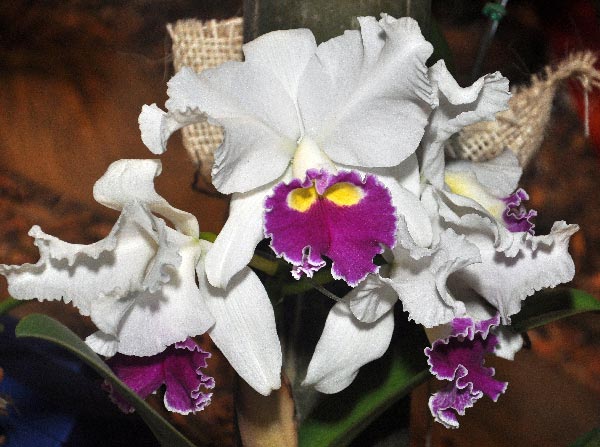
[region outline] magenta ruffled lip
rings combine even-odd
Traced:
[[[430,372],[440,380],[446,380],[451,382],[432,396],[429,401],[429,408],[434,418],[448,428],[455,428],[459,426],[458,415],[464,415],[466,409],[473,406],[475,402],[485,395],[496,401],[506,389],[508,383],[499,381],[494,379],[495,370],[490,367],[483,367],[485,354],[493,353],[498,343],[497,337],[491,333],[492,329],[500,324],[500,317],[497,315],[492,318],[477,322],[467,317],[454,319],[452,323],[452,332],[447,338],[437,340],[433,343],[431,348],[426,348],[425,352],[430,366]]]
[[[522,202],[529,199],[529,197],[525,190],[519,188],[511,195],[503,199],[506,207],[502,215],[504,221],[510,232],[527,232],[533,235],[535,234],[534,230],[535,224],[531,221],[537,214],[537,210],[527,210]]]
[[[207,360],[212,355],[202,349],[189,337],[184,341],[171,345],[163,352],[153,356],[145,357],[127,356],[119,353],[107,361],[116,376],[143,399],[158,390],[163,384],[166,386],[164,398],[165,406],[168,410],[185,415],[203,410],[211,401],[212,393],[204,391],[215,388],[215,379],[203,373],[202,369],[207,367]],[[110,397],[119,407],[123,412],[132,412],[133,408],[119,393],[115,391],[110,383],[105,381],[104,386],[109,392]]]
[[[332,260],[332,275],[337,279],[344,279],[350,286],[355,286],[369,274],[377,272],[378,268],[372,261],[375,256],[383,252],[384,246],[393,247],[395,243],[395,238],[397,219],[390,192],[374,175],[366,175],[363,180],[358,172],[350,171],[342,171],[337,174],[331,174],[322,170],[308,170],[305,180],[295,179],[287,184],[279,183],[265,202],[265,236],[271,238],[271,246],[274,252],[293,265],[292,275],[297,279],[304,275],[311,277],[314,272],[326,265],[323,255]],[[351,189],[355,187],[359,198],[349,204],[341,204],[326,198],[332,187],[339,184],[350,185]],[[290,205],[290,195],[297,189],[315,187],[316,196],[307,209],[297,209]]]

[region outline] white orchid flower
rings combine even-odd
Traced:
[[[10,294],[17,299],[62,300],[77,307],[81,314],[89,316],[99,330],[85,340],[99,354],[111,356],[117,353],[135,356],[151,356],[164,351],[168,346],[207,332],[241,377],[259,392],[265,395],[280,387],[281,351],[276,331],[273,309],[265,290],[257,276],[246,266],[225,289],[217,289],[208,283],[205,272],[205,257],[212,244],[199,239],[199,225],[194,216],[173,207],[154,190],[153,180],[161,172],[161,163],[156,160],[121,160],[113,163],[94,186],[94,198],[100,203],[122,213],[109,235],[101,241],[88,245],[71,244],[46,234],[36,225],[29,231],[40,251],[40,259],[36,264],[0,265],[0,273],[7,277]],[[160,214],[174,225],[174,229],[152,213]]]
[[[212,175],[217,190],[232,196],[229,218],[206,258],[207,277],[212,285],[223,286],[249,261],[258,242],[267,235],[273,238],[273,250],[295,265],[295,275],[310,274],[324,264],[321,254],[334,260],[333,274],[354,285],[375,269],[369,261],[354,271],[347,263],[348,254],[368,252],[379,253],[381,244],[392,245],[394,235],[389,223],[389,199],[382,202],[385,209],[376,211],[387,222],[374,238],[367,234],[357,241],[347,239],[360,223],[368,219],[365,208],[357,212],[363,219],[338,218],[336,212],[345,207],[364,204],[363,198],[383,196],[382,186],[388,189],[398,213],[404,213],[404,197],[414,203],[409,191],[418,189],[418,172],[414,153],[423,135],[429,113],[435,104],[425,62],[432,52],[432,46],[425,41],[416,22],[409,18],[395,19],[384,14],[379,21],[372,17],[359,18],[361,31],[350,31],[317,46],[311,31],[304,29],[271,32],[243,46],[245,62],[230,62],[198,74],[185,67],[169,81],[167,113],[153,105],[144,107],[139,119],[144,143],[155,153],[164,152],[169,134],[186,125],[203,120],[224,127],[226,139],[216,152]],[[314,231],[303,240],[291,239],[293,231],[278,233],[285,225],[279,208],[305,218]],[[266,200],[279,198],[277,186],[289,189],[281,193],[285,200],[271,200],[277,207],[267,210],[274,217],[263,226]],[[328,204],[313,216],[302,215],[320,198]],[[338,223],[351,221],[356,223],[351,230],[334,235]],[[429,235],[409,226],[415,238],[427,239]],[[348,177],[338,169],[360,172],[362,177]],[[376,175],[376,181],[365,174]]]
[[[574,273],[573,262],[568,252],[568,240],[578,227],[557,221],[548,236],[532,236],[530,220],[535,214],[521,209],[521,200],[527,196],[522,190],[515,190],[522,171],[515,157],[508,152],[486,163],[455,161],[445,166],[443,146],[446,139],[466,125],[489,119],[508,105],[508,82],[497,74],[482,77],[473,86],[463,89],[458,86],[441,61],[430,69],[430,76],[438,95],[439,105],[432,114],[420,151],[423,178],[432,183],[423,186],[419,211],[408,214],[399,220],[399,227],[420,228],[422,233],[431,234],[430,243],[424,244],[412,237],[413,233],[400,231],[390,264],[377,275],[372,274],[331,309],[303,383],[326,393],[335,393],[345,388],[353,381],[361,366],[381,356],[389,345],[393,330],[393,306],[399,298],[411,319],[427,328],[435,328],[437,335],[428,335],[441,339],[450,336],[454,319],[465,318],[475,322],[487,321],[498,314],[503,324],[510,324],[510,316],[520,311],[521,301],[538,290],[572,280]],[[496,355],[511,359],[523,344],[520,336],[502,327],[494,330],[498,346],[492,346]]]

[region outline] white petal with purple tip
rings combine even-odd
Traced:
[[[147,290],[135,294],[135,303],[122,318],[114,334],[119,340],[118,351],[126,355],[147,356],[160,352],[170,345],[191,336],[203,334],[215,323],[215,319],[206,304],[203,294],[196,285],[195,270],[200,254],[199,243],[186,239],[179,242],[178,251],[181,257],[181,263],[177,269],[170,270],[171,280],[153,293]],[[102,321],[108,314],[99,311],[96,318],[92,315],[92,319],[100,329],[103,329]],[[172,230],[178,237],[185,238]]]

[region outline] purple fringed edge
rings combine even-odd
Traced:
[[[155,392],[164,384],[166,388],[164,398],[165,407],[170,411],[185,415],[203,410],[211,401],[212,394],[202,390],[214,389],[215,379],[203,373],[202,369],[207,367],[207,359],[211,357],[210,353],[203,350],[190,338],[184,341],[176,343],[157,355],[146,357],[129,356],[118,354],[106,361],[113,371],[123,382],[143,399]],[[109,393],[111,400],[123,411],[128,413],[135,411],[128,401],[113,388],[109,381],[104,381],[104,387]]]
[[[511,232],[527,232],[533,235],[535,234],[534,230],[535,224],[530,220],[538,215],[536,210],[527,210],[521,202],[529,199],[529,197],[525,190],[519,188],[511,195],[503,199],[503,202],[507,205],[502,215],[504,221]]]
[[[376,273],[378,268],[372,261],[374,256],[383,252],[383,246],[394,247],[397,222],[396,212],[389,190],[374,175],[367,175],[363,178],[356,171],[341,171],[336,174],[314,169],[307,171],[305,180],[295,179],[288,183],[279,183],[265,202],[265,214],[264,229],[265,237],[271,238],[271,247],[275,253],[293,265],[292,275],[298,280],[303,274],[312,277],[313,273],[326,265],[323,255],[332,260],[332,274],[334,278],[345,280],[350,286],[355,286],[370,273]],[[363,196],[354,204],[348,205],[339,205],[326,199],[327,190],[338,183],[347,183],[357,187]],[[308,209],[302,211],[289,207],[288,198],[292,192],[300,188],[309,188],[314,184],[318,197]]]
[[[500,317],[497,315],[490,319],[476,322],[469,317],[453,319],[451,333],[447,338],[436,340],[431,347],[425,349],[431,373],[440,380],[447,380],[452,382],[433,395],[429,401],[429,407],[434,419],[448,428],[458,428],[459,424],[457,416],[465,414],[465,410],[470,407],[485,394],[495,402],[506,389],[507,383],[493,379],[495,372],[494,368],[484,366],[484,358],[487,353],[492,353],[498,344],[498,338],[489,331],[500,324]]]

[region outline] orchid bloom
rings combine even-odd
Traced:
[[[521,189],[513,194],[521,174],[516,158],[508,151],[496,159],[483,163],[453,161],[446,166],[443,148],[445,141],[462,127],[491,117],[508,106],[508,82],[497,74],[484,76],[469,87],[461,89],[444,67],[443,61],[430,68],[430,77],[436,89],[439,105],[432,113],[420,150],[422,177],[428,182],[423,185],[418,209],[399,218],[398,243],[393,249],[387,266],[381,268],[379,275],[372,274],[331,309],[303,383],[326,393],[338,392],[351,384],[361,366],[381,356],[389,345],[394,327],[393,306],[399,298],[409,317],[426,328],[434,328],[438,335],[434,340],[451,336],[452,323],[457,318],[470,318],[477,323],[498,315],[504,325],[510,324],[510,316],[518,312],[523,299],[544,287],[552,287],[572,279],[574,272],[573,262],[568,252],[568,240],[579,227],[557,222],[548,236],[533,236],[531,219],[536,213],[523,210],[521,201],[526,195]],[[520,335],[503,326],[495,329],[493,352],[510,360],[523,344]],[[422,234],[430,235],[428,245],[413,237],[413,232],[400,230],[404,228],[420,228]]]
[[[274,251],[294,265],[293,276],[310,275],[325,264],[322,255],[333,260],[333,275],[355,285],[378,268],[372,264],[372,257],[395,242],[396,220],[393,208],[400,214],[418,202],[414,194],[420,188],[415,152],[423,135],[429,113],[435,104],[425,62],[432,52],[432,46],[423,39],[417,22],[409,18],[395,19],[384,14],[379,21],[372,17],[359,17],[360,31],[352,30],[317,46],[313,34],[307,29],[270,32],[243,46],[245,62],[230,62],[198,74],[185,67],[169,81],[167,113],[153,105],[144,107],[139,119],[144,143],[155,153],[164,153],[169,135],[183,126],[204,120],[224,128],[224,142],[216,151],[212,175],[214,184],[221,193],[232,194],[229,218],[206,258],[207,278],[213,286],[224,287],[249,261],[258,242],[266,236],[271,237]],[[382,223],[370,231],[359,231],[373,212]],[[409,228],[419,238],[418,228]]]
[[[98,353],[108,357],[118,353],[130,356],[153,356],[162,352],[168,347],[207,332],[241,377],[259,392],[266,395],[280,386],[281,350],[275,327],[274,312],[266,292],[257,276],[246,266],[225,289],[217,289],[208,283],[204,269],[206,254],[212,244],[199,239],[199,227],[195,216],[173,207],[155,191],[153,181],[162,169],[158,160],[120,160],[112,164],[94,186],[94,198],[100,203],[121,213],[109,236],[91,245],[70,244],[46,234],[36,225],[29,231],[40,251],[40,259],[36,264],[0,265],[0,273],[7,277],[9,293],[16,299],[62,300],[75,306],[81,314],[89,316],[99,330],[85,339],[89,346]],[[174,224],[173,229],[153,213],[159,214]]]

